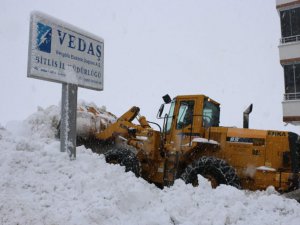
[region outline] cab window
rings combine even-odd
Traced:
[[[205,99],[203,111],[203,126],[207,128],[213,126],[213,127],[217,127],[219,126],[219,122],[220,110],[219,105],[216,104],[212,102],[208,99]]]
[[[178,113],[176,129],[182,129],[192,124],[193,120],[194,108],[194,101],[181,101]]]
[[[167,133],[170,132],[172,124],[174,113],[175,106],[175,102],[174,99],[171,103],[171,104],[169,112],[166,123],[165,128],[166,126],[166,131]]]

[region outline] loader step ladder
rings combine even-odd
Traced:
[[[178,165],[178,160],[179,156],[178,152],[174,153],[168,153],[167,152],[166,159],[164,167],[164,186],[170,187],[174,182],[176,178],[176,173]]]

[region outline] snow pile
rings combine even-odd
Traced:
[[[106,111],[106,109],[103,105],[100,109],[93,103],[88,103],[84,101],[80,100],[78,104],[77,115],[77,135],[83,138],[89,138],[90,136],[94,136],[94,134],[103,130],[110,124],[115,121],[117,117],[111,113]]]
[[[250,192],[238,190],[232,187],[223,185],[215,189],[211,188],[208,182],[200,176],[200,186],[195,188],[178,180],[171,188],[159,189],[140,178],[136,178],[132,173],[124,173],[124,168],[119,166],[106,164],[103,156],[95,154],[81,146],[77,148],[77,157],[76,161],[70,161],[66,153],[59,152],[60,144],[55,138],[59,112],[56,107],[50,107],[45,110],[41,109],[23,122],[7,124],[7,130],[0,126],[0,224],[10,225],[21,224],[37,225],[42,224],[48,225],[57,224],[71,225],[100,224],[137,224],[141,225],[182,224],[212,224],[216,225],[245,224],[273,224],[281,224],[298,225],[300,218],[300,204],[293,200],[286,199],[280,196],[271,188],[263,192]]]

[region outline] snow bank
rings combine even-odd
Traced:
[[[83,138],[89,138],[90,136],[94,136],[94,134],[103,130],[110,124],[116,120],[116,116],[111,113],[106,111],[106,109],[103,105],[100,109],[93,103],[88,103],[84,101],[80,100],[78,104],[77,117],[77,128],[76,126],[77,131],[77,135]]]
[[[0,126],[0,216],[0,224],[10,225],[21,224],[37,225],[42,224],[48,225],[57,224],[71,225],[102,224],[136,224],[143,225],[180,224],[184,225],[199,224],[229,225],[234,224],[273,224],[281,224],[298,225],[300,218],[300,204],[293,200],[286,199],[280,196],[271,188],[263,192],[251,192],[238,190],[229,186],[222,185],[215,189],[211,188],[207,180],[199,176],[200,186],[195,188],[178,180],[171,188],[159,189],[140,178],[136,178],[132,173],[124,173],[124,169],[119,166],[106,164],[103,156],[95,154],[83,147],[77,147],[77,157],[76,161],[70,161],[66,153],[59,153],[59,142],[55,139],[55,135],[59,112],[56,107],[50,107],[45,110],[41,109],[26,120],[21,122],[14,122],[7,125],[7,130]]]

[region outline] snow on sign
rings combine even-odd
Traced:
[[[39,12],[34,12],[31,14],[29,47],[28,64],[28,77],[63,83],[72,84],[82,87],[97,90],[103,90],[103,69],[104,43],[103,39],[80,29],[49,16]]]

